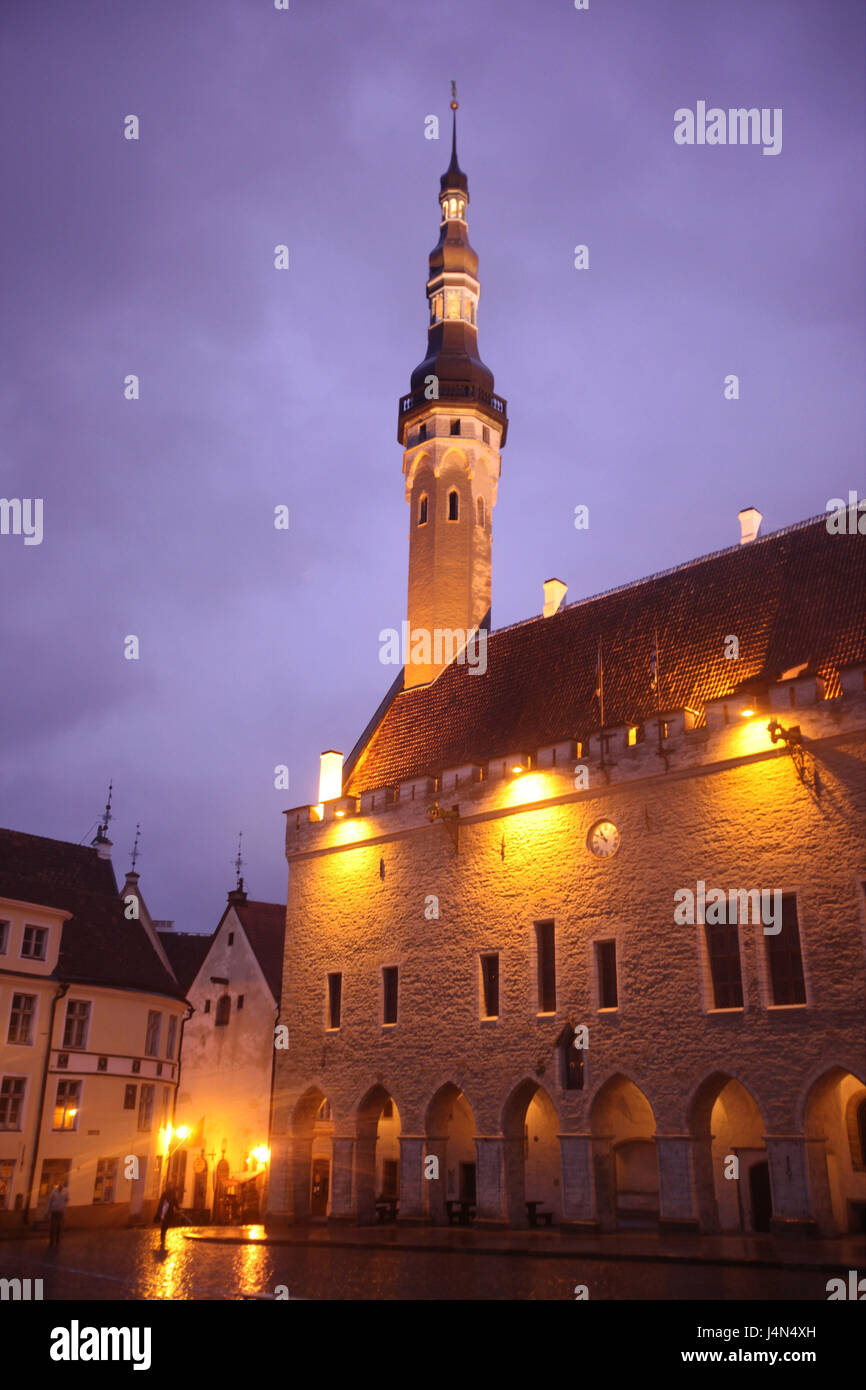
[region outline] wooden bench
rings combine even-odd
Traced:
[[[375,1203],[377,1218],[380,1223],[396,1222],[398,1206],[398,1198],[379,1198]]]
[[[445,1202],[450,1225],[457,1223],[468,1226],[475,1215],[475,1206],[472,1201],[461,1199],[450,1199]]]
[[[526,1206],[529,1224],[533,1228],[537,1227],[540,1222],[549,1227],[552,1225],[553,1210],[545,1207],[540,1201],[526,1201]]]

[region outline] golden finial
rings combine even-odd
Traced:
[[[456,83],[453,79],[451,82],[451,93],[452,99],[450,105],[452,111],[457,111],[459,103],[456,98]]]

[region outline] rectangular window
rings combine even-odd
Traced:
[[[397,1022],[398,1002],[398,967],[384,967],[382,971],[383,987],[383,1024],[393,1024]]]
[[[728,924],[705,924],[705,934],[712,984],[715,1009],[743,1008],[743,995],[738,931],[736,923]]]
[[[242,993],[237,996],[237,1002],[236,1006],[237,1010],[243,1009],[245,997]]]
[[[614,940],[596,942],[595,946],[596,952],[599,1009],[618,1007],[618,996],[616,958],[616,944]]]
[[[0,921],[0,955],[6,954],[8,950],[9,930],[10,925],[8,921]]]
[[[537,952],[538,1013],[556,1013],[555,927],[553,920],[535,923]]]
[[[482,437],[484,444],[490,444],[490,432],[488,426],[482,426]]]
[[[178,1020],[176,1016],[170,1016],[168,1026],[166,1048],[166,1057],[169,1059],[174,1059],[178,1025]]]
[[[206,1014],[210,1013],[211,1009],[211,1000],[206,998],[204,1006],[204,1013]]]
[[[123,1108],[126,1110],[134,1110],[136,1106],[137,1088],[137,1084],[125,1084]]]
[[[450,420],[450,434],[453,436],[461,434],[461,422],[459,418]]]
[[[139,1131],[148,1132],[152,1129],[154,1101],[154,1084],[142,1083],[140,1089],[140,1094],[137,1127]]]
[[[341,1027],[342,977],[342,972],[328,973],[328,1028],[337,1029]]]
[[[63,1079],[58,1082],[56,1096],[53,1123],[53,1131],[68,1131],[77,1129],[80,1106],[82,1083],[76,1080]]]
[[[20,1130],[25,1090],[26,1078],[4,1077],[0,1083],[0,1130]]]
[[[782,900],[782,930],[776,935],[765,935],[773,1005],[805,1004],[806,999],[796,898],[796,894],[784,894]]]
[[[160,1012],[151,1010],[148,1014],[145,1045],[144,1051],[146,1056],[155,1057],[159,1055],[159,1044],[162,1016]]]
[[[482,954],[481,961],[483,1004],[483,1018],[495,1018],[499,1016],[499,953]]]
[[[82,1049],[86,1047],[89,1025],[91,1005],[89,1001],[77,1000],[70,1000],[67,1004],[65,1024],[62,1044],[64,1048]]]
[[[118,1162],[117,1158],[98,1159],[95,1180],[93,1198],[93,1204],[108,1204],[114,1202],[117,1177]]]
[[[36,996],[15,993],[12,997],[7,1043],[32,1044],[32,1027],[36,1004]]]
[[[37,960],[44,960],[46,956],[48,929],[34,926],[25,926],[23,936],[21,951],[21,957]]]

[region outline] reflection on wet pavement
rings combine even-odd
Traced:
[[[262,1227],[245,1229],[252,1243],[224,1244],[186,1239],[182,1230],[169,1231],[166,1254],[161,1254],[156,1230],[67,1231],[58,1250],[50,1250],[43,1240],[31,1238],[0,1242],[0,1276],[42,1278],[45,1300],[229,1300],[274,1298],[279,1285],[287,1289],[289,1298],[320,1300],[575,1300],[575,1285],[587,1284],[590,1299],[766,1299],[825,1300],[827,1274],[821,1271],[682,1264],[471,1253],[332,1248],[255,1244],[265,1235]]]

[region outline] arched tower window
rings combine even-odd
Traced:
[[[457,521],[459,518],[459,501],[457,491],[452,489],[449,493],[448,498],[448,521]]]
[[[477,524],[483,528],[485,524],[485,507],[483,497],[479,496],[477,500]]]
[[[218,998],[215,1016],[215,1026],[224,1026],[228,1024],[230,1016],[231,1002],[230,996],[227,992]]]
[[[427,494],[422,494],[419,500],[418,525],[422,525],[426,524],[428,517],[428,499]]]

